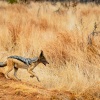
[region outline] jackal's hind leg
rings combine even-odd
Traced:
[[[9,72],[13,70],[13,67],[7,67],[7,71],[5,72],[5,76],[7,79],[11,79],[10,78],[8,75]]]
[[[18,68],[14,67],[14,75],[15,79],[20,81],[22,80],[18,78],[17,75]]]

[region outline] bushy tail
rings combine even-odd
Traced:
[[[7,62],[0,62],[0,67],[4,67],[7,66]]]

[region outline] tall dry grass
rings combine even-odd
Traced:
[[[43,50],[46,57],[50,64],[46,67],[45,67],[41,64],[34,70],[39,77],[41,81],[41,83],[36,83],[46,88],[53,89],[53,88],[57,89],[68,90],[72,91],[74,93],[79,94],[83,92],[92,85],[97,82],[100,82],[100,33],[93,35],[91,41],[92,39],[92,45],[88,45],[88,36],[93,32],[95,23],[97,24],[97,27],[96,32],[100,31],[100,6],[94,5],[96,4],[78,4],[75,8],[71,7],[67,8],[63,7],[59,2],[55,5],[45,2],[41,4],[42,3],[33,3],[33,2],[27,5],[15,4],[12,5],[7,3],[1,2],[0,3],[0,61],[5,61],[8,56],[13,55],[19,55],[25,57],[29,57],[38,56],[40,52],[40,50]],[[35,84],[36,80],[34,79],[29,78],[29,74],[25,71],[21,70],[19,70],[18,75],[23,81],[27,81],[33,84]]]

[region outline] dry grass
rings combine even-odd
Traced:
[[[75,8],[71,7],[69,9],[64,7],[59,3],[58,2],[55,6],[49,3],[45,2],[41,4],[42,3],[32,3],[28,5],[14,4],[12,5],[5,3],[0,2],[0,61],[5,61],[8,56],[11,55],[19,55],[25,57],[29,57],[38,56],[40,52],[41,48],[44,52],[46,57],[50,64],[46,67],[45,67],[41,64],[34,70],[39,77],[41,81],[41,83],[36,83],[50,89],[54,88],[60,90],[68,90],[78,95],[94,84],[100,81],[100,33],[93,35],[91,41],[92,39],[92,45],[88,45],[88,37],[93,31],[95,22],[97,23],[97,27],[96,32],[100,31],[100,6],[98,6],[94,4],[78,4]],[[19,70],[18,75],[23,81],[28,81],[33,84],[34,80],[29,78],[29,74],[25,71]]]

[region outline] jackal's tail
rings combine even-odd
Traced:
[[[0,67],[5,67],[7,64],[7,62],[0,62]]]

